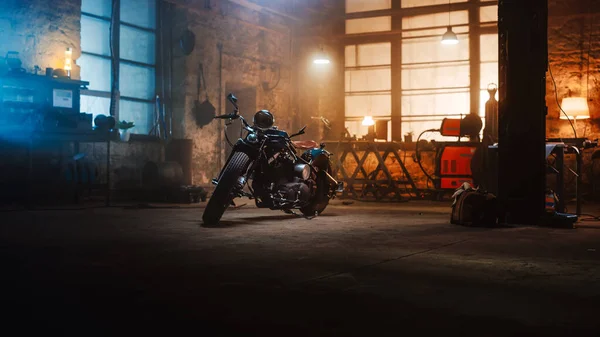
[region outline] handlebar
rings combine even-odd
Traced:
[[[236,119],[240,116],[233,113],[232,114],[228,114],[216,116],[215,115],[214,119]]]

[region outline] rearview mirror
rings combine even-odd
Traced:
[[[234,105],[236,105],[237,101],[237,98],[232,94],[234,93],[229,93],[227,97],[228,100]]]

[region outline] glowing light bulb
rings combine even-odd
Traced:
[[[70,78],[72,66],[72,50],[71,48],[67,48],[65,52],[65,61],[64,70],[67,71],[67,74]]]

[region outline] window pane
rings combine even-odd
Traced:
[[[423,89],[438,88],[461,87],[468,87],[470,83],[470,69],[468,63],[464,65],[449,64],[445,65],[438,65],[434,67],[407,69],[403,69],[402,74],[402,89]]]
[[[155,64],[155,34],[122,25],[120,29],[120,58],[148,64]]]
[[[131,129],[131,133],[142,134],[148,134],[153,125],[154,115],[154,103],[148,103],[129,101],[121,98],[119,108],[119,120],[124,120],[130,122],[134,122],[135,127]]]
[[[449,1],[447,0],[403,0],[401,1],[402,5],[402,8],[417,7],[435,5],[448,5]],[[466,2],[469,0],[451,0],[450,3],[457,3]]]
[[[364,18],[358,19],[354,19],[346,20],[346,34],[352,34],[372,32],[388,31],[391,30],[391,16],[383,16],[385,17]]]
[[[357,62],[359,66],[382,65],[387,65],[391,64],[391,43],[380,43],[376,44],[368,44],[358,45],[358,62]]]
[[[88,52],[101,55],[111,56],[109,43],[110,39],[110,23],[107,21],[94,18],[82,15],[81,20],[81,45],[82,51]]]
[[[493,83],[498,85],[498,62],[492,62],[490,63],[485,63],[481,64],[481,79],[480,81],[481,89],[486,89],[489,83]]]
[[[430,37],[435,36],[440,39],[447,30],[445,26],[444,28],[419,29],[412,31],[406,31],[402,32],[402,38],[417,37]],[[452,27],[452,31],[459,36],[466,34],[469,30],[469,26],[461,26],[459,27]]]
[[[345,66],[348,67],[355,67],[356,65],[356,46],[354,45],[349,45],[345,47]]]
[[[481,7],[480,10],[480,22],[497,22],[498,20],[498,7],[497,5],[495,6],[489,6]]]
[[[403,40],[402,45],[402,63],[409,63],[434,62],[468,60],[469,58],[469,41],[467,35],[458,35],[459,43],[455,45],[444,45],[440,43],[442,37],[411,39]]]
[[[353,70],[346,70],[346,92],[364,91],[368,91],[391,90],[391,69],[387,68],[388,69],[375,69]]]
[[[80,100],[81,108],[81,113],[91,113],[94,119],[98,115],[102,114],[105,115],[110,115],[110,98],[91,96],[85,95],[81,95],[81,102]]]
[[[112,0],[82,0],[81,6],[81,10],[83,13],[87,13],[109,18],[111,17],[111,10]]]
[[[481,61],[498,61],[498,34],[487,34],[481,36],[480,40],[481,56]]]
[[[468,11],[464,10],[465,11],[454,11],[450,13],[450,18],[448,12],[433,14],[413,16],[414,17],[407,17],[402,19],[402,29],[409,29],[426,28],[440,26],[448,26],[450,22],[451,25],[466,24],[468,23]]]
[[[425,116],[438,115],[442,116],[453,115],[468,114],[470,109],[470,102],[468,89],[466,89],[462,92],[430,93],[410,94],[404,93],[402,96],[402,112],[403,116]],[[427,118],[421,117],[418,119],[425,119]]]
[[[369,11],[389,9],[391,8],[391,0],[367,0],[369,1],[361,0],[346,0],[346,13],[360,12]]]
[[[100,57],[82,54],[76,62],[81,68],[81,80],[90,82],[89,89],[91,90],[106,91],[110,91],[111,67],[111,63],[109,59],[105,59]]]
[[[121,0],[121,13],[120,11],[121,21],[141,27],[154,29],[156,22],[156,0]]]
[[[415,142],[418,136],[424,131],[430,129],[439,129],[443,118],[439,118],[439,119],[427,121],[419,122],[402,122],[402,131],[405,135],[409,132],[413,132],[413,142]],[[424,134],[421,138],[421,140],[425,139],[427,140],[446,141],[450,138],[441,136],[438,132],[429,132]]]
[[[363,126],[361,121],[345,121],[345,126],[348,130],[349,131],[351,136],[355,136],[358,138],[362,137],[364,135],[368,134],[368,126]]]
[[[121,96],[143,99],[154,99],[155,89],[155,70],[152,68],[132,65],[124,63],[121,63],[120,68],[120,90]]]
[[[391,94],[381,94],[379,95],[351,95],[345,97],[346,111],[346,117],[353,117],[376,116],[391,116]]]

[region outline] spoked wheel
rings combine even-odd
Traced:
[[[234,197],[233,192],[239,178],[245,171],[247,169],[250,162],[248,155],[242,152],[235,152],[232,156],[219,181],[207,205],[203,214],[203,221],[205,225],[217,225],[225,211],[229,206]]]

